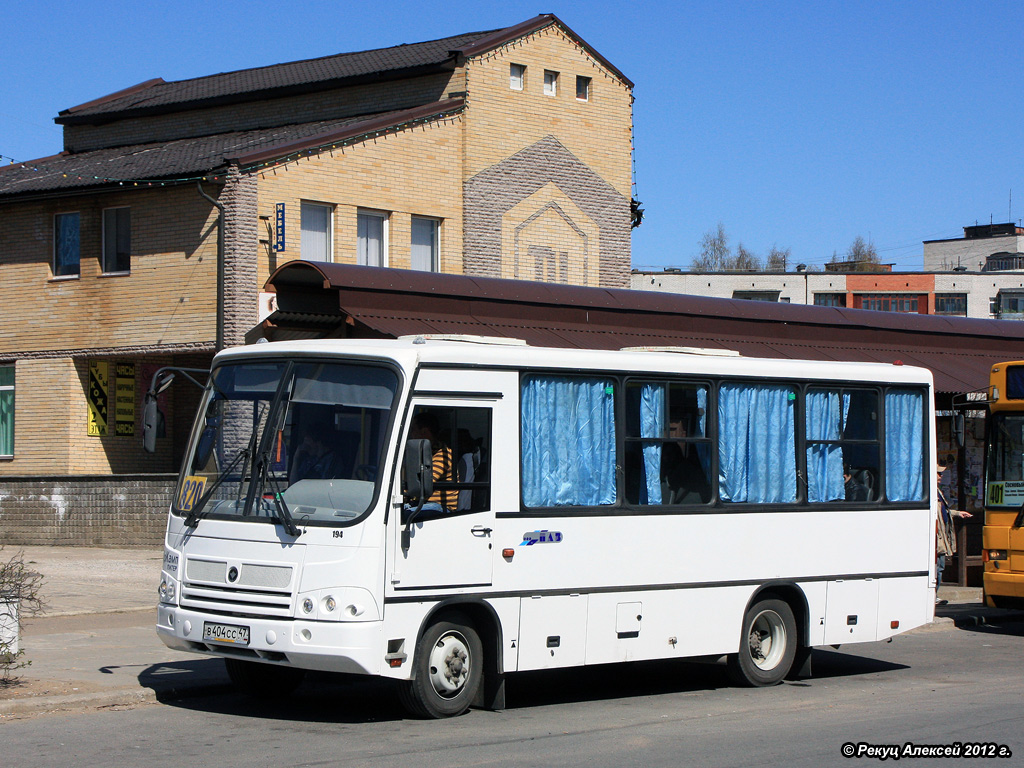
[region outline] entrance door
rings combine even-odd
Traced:
[[[434,491],[419,513],[412,512],[408,504],[392,512],[393,530],[392,587],[397,591],[430,588],[484,586],[491,584],[492,571],[494,515],[491,496],[492,436],[497,398],[451,399],[434,396],[428,398],[413,398],[406,439],[429,439],[432,443]]]

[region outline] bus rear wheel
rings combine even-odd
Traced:
[[[413,680],[403,682],[400,692],[401,702],[410,714],[419,717],[439,719],[459,715],[468,708],[476,696],[482,682],[483,670],[483,649],[479,636],[469,621],[460,616],[452,616],[429,626],[416,644]]]
[[[744,617],[739,652],[728,657],[728,669],[733,680],[742,685],[758,687],[776,685],[784,679],[793,665],[797,648],[797,636],[795,619],[791,608],[786,602],[773,598],[759,601],[749,608]]]
[[[266,698],[289,695],[301,684],[305,676],[305,669],[226,658],[224,658],[226,670],[233,684],[243,693],[254,698]]]

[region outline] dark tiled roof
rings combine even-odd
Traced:
[[[91,187],[107,187],[124,181],[125,186],[150,186],[151,181],[155,183],[191,179],[224,171],[228,160],[239,160],[246,163],[294,154],[301,149],[320,147],[332,142],[416,120],[428,119],[433,114],[449,113],[461,108],[462,100],[450,100],[407,110],[208,136],[74,153],[64,153],[30,162],[0,167],[0,197],[81,191]]]
[[[318,58],[171,82],[156,78],[62,111],[56,121],[63,124],[96,123],[135,115],[156,114],[203,105],[225,104],[317,90],[365,81],[384,80],[453,68],[464,57],[479,54],[553,24],[558,26],[631,88],[631,81],[553,14],[542,14],[518,24],[500,29],[462,34],[436,40]]]
[[[491,30],[454,36],[443,39],[288,63],[213,75],[189,80],[169,82],[154,80],[140,86],[62,111],[57,119],[58,123],[90,122],[100,116],[121,117],[129,113],[149,113],[172,109],[177,105],[193,105],[197,103],[227,101],[268,96],[273,92],[286,89],[293,93],[306,87],[311,90],[348,80],[407,73],[411,70],[428,70],[439,67],[452,59],[454,52],[482,38],[492,35]]]

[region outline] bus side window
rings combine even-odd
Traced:
[[[709,503],[712,494],[711,471],[711,443],[707,436],[707,386],[678,382],[629,381],[626,388],[625,499],[628,504],[644,506],[668,506]]]
[[[433,459],[434,490],[417,519],[429,519],[447,515],[486,511],[490,505],[491,410],[487,408],[434,406],[417,406],[413,411],[409,439],[430,439]]]

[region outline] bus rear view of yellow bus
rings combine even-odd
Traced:
[[[1024,361],[997,364],[992,368],[990,382],[989,418],[986,463],[985,525],[983,529],[984,594],[986,604],[993,607],[1024,606],[1024,475]]]

